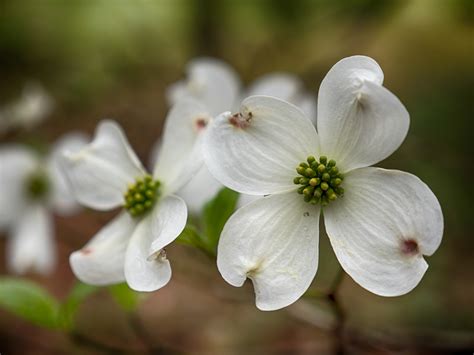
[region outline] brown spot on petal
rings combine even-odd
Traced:
[[[197,130],[197,131],[201,131],[206,128],[208,124],[208,120],[205,118],[197,118],[195,121],[195,126]]]
[[[90,248],[83,248],[82,250],[81,248],[81,253],[84,255],[88,255],[92,253],[92,249]]]
[[[243,129],[249,126],[251,122],[252,118],[252,114],[253,113],[249,112],[247,114],[237,113],[233,115],[229,118],[229,123],[231,123],[234,127],[238,128]]]
[[[401,250],[404,255],[410,256],[414,255],[419,254],[419,246],[416,240],[412,239],[408,239],[403,241],[401,246]]]

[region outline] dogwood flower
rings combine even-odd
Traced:
[[[267,195],[237,210],[225,225],[219,242],[217,264],[222,277],[233,286],[242,286],[247,277],[252,280],[255,290],[257,307],[263,310],[275,310],[295,302],[309,287],[317,271],[318,257],[319,219],[323,210],[326,230],[338,260],[345,271],[361,286],[378,295],[395,296],[407,293],[419,283],[428,266],[422,255],[432,255],[440,244],[443,230],[443,217],[439,203],[429,188],[416,176],[400,171],[369,167],[392,154],[405,138],[409,124],[409,115],[402,103],[382,85],[384,72],[372,58],[354,55],[335,64],[323,80],[319,91],[317,131],[301,110],[285,101],[265,96],[255,96],[245,99],[238,114],[224,113],[209,127],[204,142],[205,161],[212,174],[225,186],[245,194]]]
[[[65,179],[59,168],[59,159],[60,153],[63,149],[76,150],[86,143],[86,139],[82,134],[75,133],[66,135],[55,144],[48,156],[42,158],[26,147],[16,144],[6,145],[0,149],[0,230],[6,232],[9,236],[6,249],[7,259],[7,266],[11,273],[21,274],[32,271],[42,274],[48,274],[55,268],[56,254],[54,242],[54,228],[52,216],[52,212],[62,215],[70,215],[77,212],[79,206],[72,197]]]
[[[164,249],[169,244],[177,238],[185,226],[187,218],[187,210],[185,202],[175,194],[193,175],[201,166],[202,162],[199,145],[200,132],[187,125],[188,121],[204,119],[202,105],[189,99],[181,101],[171,109],[165,124],[163,142],[160,154],[152,175],[147,173],[131,148],[123,132],[117,124],[108,120],[102,121],[97,128],[94,140],[88,145],[78,152],[69,152],[64,155],[63,165],[77,200],[84,205],[97,210],[108,210],[123,206],[122,212],[103,228],[80,250],[73,253],[70,257],[70,264],[75,275],[83,282],[95,285],[106,285],[126,281],[131,288],[138,291],[154,291],[166,285],[171,277],[171,268]]]
[[[47,117],[48,114],[52,111],[53,105],[53,101],[51,97],[41,85],[37,83],[28,83],[24,88],[20,98],[0,108],[0,132],[4,132],[12,129],[19,128],[31,129]]]
[[[231,110],[238,106],[242,98],[256,94],[274,96],[293,103],[303,109],[315,124],[316,114],[316,100],[304,90],[303,82],[295,76],[287,73],[275,73],[265,75],[254,82],[244,91],[237,74],[229,65],[222,61],[210,58],[197,58],[189,63],[187,67],[187,78],[171,85],[167,92],[168,101],[173,104],[184,98],[193,98],[202,103],[207,110],[209,117],[215,117],[223,112]],[[204,164],[201,169],[190,182],[181,189],[178,194],[185,200],[190,211],[196,214],[200,213],[205,203],[212,199],[223,186],[210,174]],[[241,195],[238,204],[243,205],[254,200],[255,196]],[[160,148],[160,142],[157,142],[153,150],[152,161],[154,162]],[[206,122],[200,126],[203,131],[210,122]],[[196,121],[189,121],[188,125],[195,125]]]

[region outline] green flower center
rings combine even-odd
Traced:
[[[296,185],[301,185],[296,192],[303,195],[305,201],[314,205],[320,203],[323,207],[331,201],[343,196],[344,190],[341,186],[344,179],[343,175],[339,171],[334,160],[328,160],[326,156],[321,156],[318,162],[314,156],[309,156],[306,162],[300,163],[296,169],[299,176],[295,177],[293,181]]]
[[[42,199],[47,195],[50,190],[50,184],[48,178],[44,172],[36,172],[28,176],[26,180],[26,192],[29,197],[34,200],[38,200]]]
[[[134,184],[129,184],[128,189],[124,196],[125,201],[124,206],[133,217],[141,216],[152,209],[159,196],[159,192],[160,182],[157,180],[153,180],[151,176],[147,175],[142,178],[137,178]]]

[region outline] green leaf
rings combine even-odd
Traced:
[[[131,311],[135,309],[139,302],[139,294],[128,287],[127,283],[122,283],[120,284],[113,285],[108,288],[112,296],[115,300],[123,309],[127,311]]]
[[[209,249],[216,255],[218,241],[223,228],[228,219],[235,210],[239,195],[238,193],[227,188],[223,188],[216,196],[215,198],[210,201],[204,206],[203,215],[203,221],[205,238],[205,243]]]
[[[205,244],[205,240],[198,232],[194,226],[188,224],[176,240],[178,243],[190,246],[195,247],[203,251],[210,256],[213,257],[215,256],[215,252]]]
[[[195,227],[189,224],[185,228],[176,241],[179,243],[195,247],[203,251],[210,257],[215,258],[217,254],[217,246],[220,235],[224,226],[228,219],[235,209],[239,195],[238,193],[224,187],[216,196],[204,206],[203,213],[203,225],[204,233],[199,233]]]
[[[176,240],[177,242],[185,245],[194,246],[199,246],[201,242],[201,238],[195,227],[191,226],[192,225],[187,225],[183,231],[181,233]]]
[[[85,284],[81,282],[77,282],[73,287],[70,292],[68,296],[64,302],[61,306],[58,319],[58,322],[61,328],[68,329],[73,329],[75,315],[81,303],[90,295],[95,292],[101,288],[94,286]]]
[[[40,286],[30,281],[17,278],[3,277],[0,280],[0,306],[18,316],[36,325],[49,328],[58,328],[58,323],[59,305],[55,298]]]

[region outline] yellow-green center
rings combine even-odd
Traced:
[[[29,197],[34,200],[40,200],[46,197],[50,190],[50,185],[49,180],[45,173],[41,171],[38,171],[27,177],[26,182],[26,192]]]
[[[128,189],[124,196],[124,206],[133,217],[141,216],[152,209],[159,196],[159,192],[160,182],[157,180],[153,180],[151,176],[147,175],[142,178],[137,178],[134,184],[129,184]]]
[[[344,195],[344,190],[341,185],[344,179],[343,175],[339,171],[334,160],[328,160],[326,156],[321,156],[319,161],[313,156],[309,156],[306,162],[300,163],[296,169],[299,176],[295,177],[293,181],[296,185],[301,185],[296,192],[303,195],[305,201],[315,205],[319,203],[324,206],[340,197]]]

